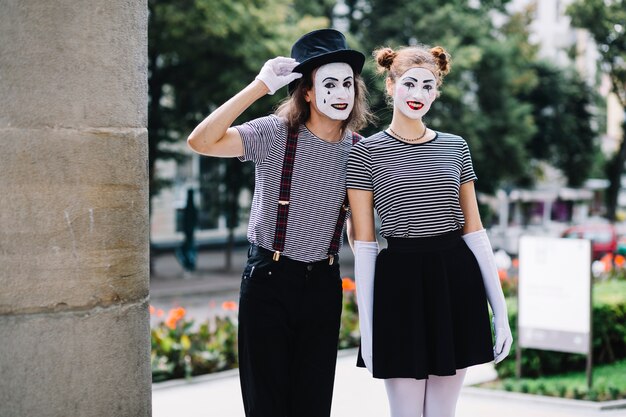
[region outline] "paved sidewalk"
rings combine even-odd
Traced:
[[[179,305],[188,308],[188,315],[201,319],[216,314],[225,314],[220,308],[222,300],[237,299],[241,273],[247,256],[246,247],[238,247],[233,256],[233,267],[231,272],[224,271],[224,252],[213,250],[199,252],[199,270],[192,274],[184,274],[173,253],[161,253],[154,260],[151,282],[151,304],[163,309]],[[194,378],[190,381],[176,380],[153,385],[153,417],[243,417],[238,374],[235,370]],[[600,411],[592,404],[573,406],[568,402],[534,396],[525,396],[473,388],[468,386],[463,389],[458,403],[456,417],[626,417],[626,409]],[[338,360],[332,417],[385,417],[389,415],[383,381],[372,379],[367,370],[355,368],[356,350],[342,351]],[[470,385],[493,379],[496,373],[490,364],[470,368],[464,385]],[[353,258],[349,247],[345,246],[340,255],[343,276],[353,276]]]
[[[153,417],[244,417],[243,408],[241,403],[238,373],[234,370],[204,377],[197,377],[188,382],[180,381],[165,382],[153,385]],[[465,387],[458,402],[456,417],[626,417],[626,410],[600,411],[584,407],[574,407],[556,402],[546,402],[527,396],[521,398],[469,387]],[[386,396],[383,382],[372,378],[367,371],[355,366],[356,350],[341,352],[337,364],[337,372],[331,417],[384,417],[389,416]],[[469,368],[465,382],[465,386],[493,379],[496,373],[491,364],[487,364]]]

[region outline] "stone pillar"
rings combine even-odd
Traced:
[[[34,416],[131,417],[151,416],[151,388],[148,298],[149,286],[148,235],[147,108],[147,5],[145,0],[0,0],[0,417]]]

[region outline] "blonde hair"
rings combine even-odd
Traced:
[[[375,50],[373,54],[377,64],[378,73],[387,73],[387,77],[393,82],[410,68],[417,67],[428,69],[435,75],[437,86],[442,84],[444,76],[449,73],[451,66],[451,58],[448,52],[440,46],[432,47],[432,48],[425,45],[416,45],[418,46],[402,47],[395,51],[389,47],[385,47]]]
[[[281,102],[275,112],[276,116],[286,119],[288,126],[294,129],[303,124],[310,118],[311,111],[310,108],[311,104],[305,100],[306,92],[313,87],[312,71],[300,79],[292,94]],[[349,117],[342,124],[342,128],[357,131],[367,126],[367,124],[373,120],[373,116],[370,111],[367,99],[367,88],[360,74],[354,73],[354,82],[355,94],[354,105]]]

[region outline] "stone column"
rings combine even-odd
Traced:
[[[147,110],[147,5],[145,0],[0,0],[0,417],[53,416],[102,417],[145,416],[151,415],[151,390],[148,298],[149,282],[148,239]]]

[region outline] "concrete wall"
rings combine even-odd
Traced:
[[[0,417],[63,416],[98,417],[147,416],[151,415],[151,387],[148,300],[149,281],[148,258],[147,91],[147,5],[145,0],[0,0]]]

